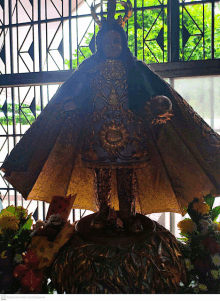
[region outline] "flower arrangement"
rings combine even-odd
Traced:
[[[190,218],[186,218],[178,223],[182,238],[180,238],[181,250],[184,256],[187,269],[187,283],[181,283],[180,293],[220,293],[220,224],[216,221],[220,213],[220,206],[213,207],[215,198],[210,195],[200,199],[195,198],[188,206],[186,210]]]
[[[49,276],[47,272],[55,254],[66,242],[69,238],[73,234],[75,227],[66,222],[70,212],[65,213],[64,219],[62,224],[58,218],[59,214],[53,215],[49,212],[47,222],[38,221],[33,231],[31,228],[33,221],[30,214],[28,215],[27,210],[22,207],[9,206],[0,212],[0,293],[17,293],[22,292],[21,285],[28,291],[34,286],[33,292],[42,291],[42,286],[45,293],[53,293],[54,289],[52,283],[47,284]],[[200,200],[196,198],[185,209],[189,216],[177,224],[183,237],[179,239],[181,251],[185,259],[187,270],[187,282],[180,285],[179,293],[220,293],[220,223],[216,221],[220,213],[220,206],[213,207],[215,198],[210,195],[208,195]],[[54,197],[54,202],[52,202],[50,209],[57,203],[58,197]],[[40,243],[43,244],[44,252],[40,251]]]
[[[68,219],[71,209],[75,199],[76,195],[66,197],[58,196],[53,197],[49,208],[45,222],[38,220],[31,230],[33,222],[30,214],[28,215],[27,210],[20,206],[19,207],[9,206],[0,212],[0,293],[53,293],[55,289],[50,281],[50,275],[49,270],[59,250],[69,239],[73,234],[75,230],[75,224],[71,225]]]
[[[13,277],[13,271],[14,267],[23,261],[22,257],[22,253],[26,251],[29,244],[31,240],[31,228],[33,221],[30,213],[28,216],[27,210],[20,206],[16,207],[12,206],[9,206],[0,212],[0,293],[15,293],[19,287],[17,282]]]

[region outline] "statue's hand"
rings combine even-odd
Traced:
[[[151,122],[153,125],[157,124],[161,124],[165,123],[170,120],[173,115],[172,108],[172,104],[171,100],[167,97],[163,95],[156,95],[158,96],[153,96],[150,100],[150,109],[154,117],[153,121]]]

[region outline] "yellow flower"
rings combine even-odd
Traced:
[[[211,270],[211,273],[214,280],[215,278],[215,280],[219,278],[219,276],[220,276],[218,271],[216,270]]]
[[[214,222],[216,231],[220,231],[220,223],[218,222]]]
[[[198,286],[200,290],[205,291],[207,291],[208,290],[206,285],[202,284],[199,284]]]
[[[210,210],[210,208],[208,204],[206,203],[205,203],[204,199],[203,199],[199,200],[200,201],[194,203],[193,205],[193,209],[199,213],[203,215],[208,214]]]
[[[3,217],[8,216],[14,216],[14,214],[5,210],[3,210],[0,215],[0,221]]]
[[[4,254],[6,254],[6,250],[4,251],[0,254],[0,258],[3,259],[7,258],[8,257]]]
[[[19,226],[19,220],[17,220],[15,216],[12,214],[8,212],[7,213],[7,214],[2,215],[0,218],[0,228],[1,230],[6,229],[11,229],[15,230],[19,229],[18,224]]]
[[[213,256],[212,257],[212,261],[215,266],[219,267],[220,265],[220,256],[216,254]]]
[[[15,207],[15,215],[16,215],[18,219],[25,218],[26,218],[28,214],[26,209],[21,206],[17,206],[19,207]]]
[[[191,219],[187,219],[187,218],[183,220],[178,223],[178,225],[177,225],[181,232],[182,233],[193,233],[191,232],[196,231],[197,228],[194,222]]]

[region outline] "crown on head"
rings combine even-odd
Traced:
[[[125,11],[125,13],[123,17],[120,15],[117,20],[114,19],[116,7],[116,4],[117,0],[107,0],[107,20],[104,16],[101,21],[96,13],[96,9],[105,1],[103,0],[98,4],[94,6],[92,4],[91,9],[91,13],[93,18],[100,28],[102,27],[103,23],[108,22],[112,22],[114,21],[123,28],[124,28],[125,25],[127,20],[132,16],[133,10],[130,0],[127,0],[127,2],[123,1],[117,2],[119,3],[124,7]]]

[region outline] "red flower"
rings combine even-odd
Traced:
[[[216,242],[214,238],[210,237],[208,237],[202,241],[202,243],[205,247],[206,249],[210,251],[211,255],[212,254],[220,253],[220,245]]]
[[[204,258],[200,258],[196,259],[196,261],[194,263],[195,270],[199,271],[201,274],[206,275],[208,271],[209,272],[211,268],[211,265],[210,258],[208,257]]]
[[[34,269],[37,269],[39,264],[39,260],[35,252],[34,252],[30,249],[28,249],[27,252],[27,254],[23,255],[23,259],[25,263],[25,265],[26,265]]]
[[[42,287],[44,276],[44,275],[42,271],[37,271],[29,270],[28,272],[22,280],[22,284],[30,290],[31,292],[36,293],[40,291]]]
[[[24,277],[28,270],[27,266],[26,266],[22,264],[21,264],[17,266],[16,266],[13,271],[13,276],[18,278],[20,280]]]

